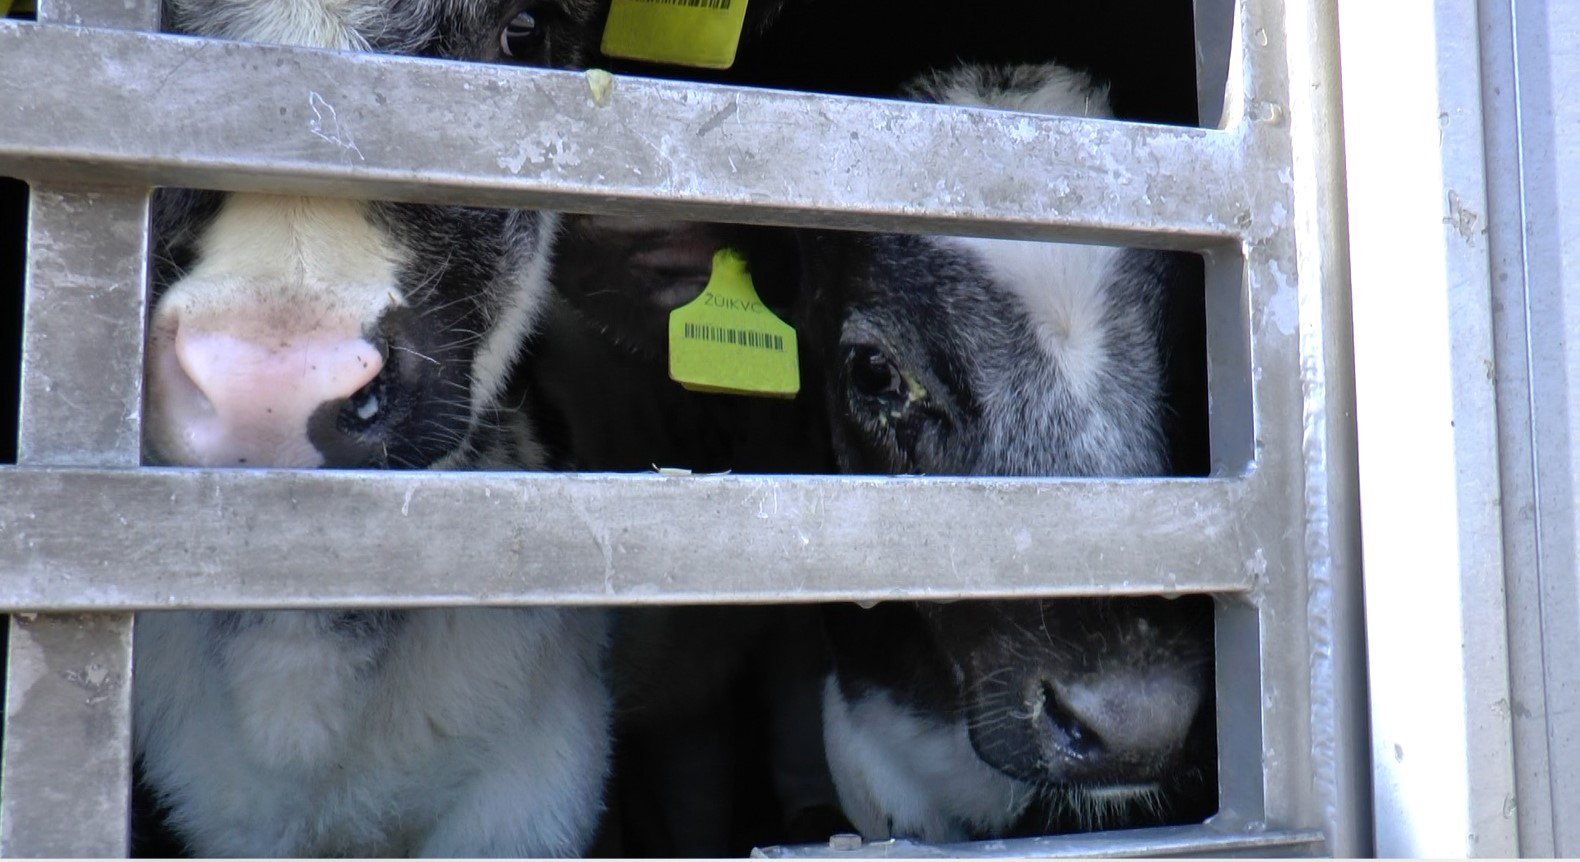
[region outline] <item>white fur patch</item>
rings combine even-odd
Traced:
[[[1055,361],[1076,396],[1090,396],[1108,352],[1102,324],[1106,303],[1104,292],[1110,268],[1121,250],[1103,246],[960,237],[938,237],[939,243],[963,248],[977,257],[1000,284],[1017,296],[1028,313],[1043,350]],[[947,104],[985,106],[1053,115],[1104,118],[1112,117],[1104,89],[1095,88],[1085,74],[1053,65],[1034,68],[1039,85],[1005,90],[989,86],[982,69],[968,66],[954,73],[938,76],[938,100]]]
[[[230,315],[239,303],[262,312],[262,316],[247,326],[310,331],[324,328],[325,319],[353,321],[356,326],[376,318],[386,307],[402,302],[396,277],[404,257],[397,244],[369,220],[362,204],[346,200],[237,194],[229,196],[199,242],[195,266],[160,298],[159,315],[191,318]]]
[[[217,638],[208,613],[139,613],[137,624],[134,732],[144,767],[199,856],[564,856],[583,852],[596,824],[608,750],[609,699],[597,668],[607,617],[598,610],[472,609],[410,611],[380,660],[365,642],[321,630],[309,612],[268,612],[247,626]]]
[[[824,735],[829,764],[844,813],[868,841],[900,836],[938,844],[967,840],[972,832],[999,832],[1012,825],[1034,797],[1034,789],[989,767],[975,753],[964,721],[948,724],[905,710],[884,693],[872,693],[853,703],[844,700],[834,676],[828,676],[824,694]]]
[[[524,345],[530,332],[535,328],[549,294],[550,246],[558,230],[558,215],[551,213],[540,213],[539,218],[539,234],[527,265],[513,273],[508,283],[509,295],[499,316],[492,321],[487,338],[478,346],[473,363],[471,394],[475,412],[485,404],[493,404],[508,381],[508,373]]]
[[[1104,320],[1108,310],[1107,287],[1114,274],[1110,271],[1121,250],[1112,247],[981,238],[939,237],[936,242],[965,250],[981,262],[998,284],[1016,297],[1025,309],[1043,351],[1054,361],[1075,395],[1089,398],[1109,356]]]
[[[940,101],[948,104],[992,107],[1033,113],[1101,119],[1112,118],[1105,89],[1094,88],[1090,79],[1081,73],[1057,67],[1046,67],[1042,70],[1048,75],[1046,82],[1036,89],[998,90],[988,89],[978,77],[968,77],[951,81],[939,92]]]
[[[188,0],[176,0],[175,7],[185,27],[212,36],[248,41],[340,50],[365,50],[369,47],[359,30],[387,13],[387,3],[370,0],[229,0],[224,5]]]

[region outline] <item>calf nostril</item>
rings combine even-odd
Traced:
[[[160,441],[161,456],[180,464],[311,467],[326,463],[322,450],[310,436],[309,422],[323,404],[341,405],[354,398],[353,416],[363,423],[378,421],[387,398],[380,382],[386,363],[377,347],[359,334],[325,331],[287,336],[255,326],[250,319],[223,319],[200,327],[187,322],[154,343],[152,360],[159,378],[150,399],[150,417]]]
[[[338,424],[341,429],[349,433],[363,433],[375,426],[387,415],[391,398],[389,374],[389,366],[385,366],[375,377],[349,397],[341,411]]]
[[[1083,760],[1090,760],[1103,754],[1106,747],[1097,732],[1078,717],[1060,695],[1056,687],[1045,682],[1042,687],[1043,706],[1042,716],[1052,731],[1055,743],[1072,757]]]

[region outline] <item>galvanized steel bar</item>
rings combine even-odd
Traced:
[[[1223,607],[1219,613],[1219,717],[1221,810],[1212,822],[1225,828],[1257,829],[1326,827],[1322,802],[1314,782],[1311,651],[1313,644],[1308,617],[1308,591],[1314,564],[1306,545],[1315,527],[1302,516],[1317,489],[1309,487],[1303,451],[1307,392],[1320,392],[1327,364],[1308,367],[1301,335],[1302,302],[1321,304],[1325,284],[1302,258],[1314,259],[1324,253],[1320,238],[1300,228],[1295,215],[1310,200],[1322,166],[1315,160],[1298,173],[1293,168],[1291,46],[1286,39],[1286,3],[1241,3],[1237,10],[1229,89],[1224,113],[1236,123],[1230,132],[1243,137],[1256,198],[1243,249],[1244,284],[1235,292],[1226,262],[1219,262],[1219,280],[1209,266],[1208,302],[1214,469],[1252,469],[1264,492],[1241,516],[1248,526],[1271,538],[1267,553],[1252,562],[1260,573],[1248,607]]]
[[[1239,235],[1252,212],[1238,141],[1220,132],[618,77],[605,93],[580,74],[32,25],[0,22],[0,55],[30,72],[29,86],[0,89],[0,170],[28,178],[133,183],[603,212],[845,228],[1069,238],[1190,248]]]
[[[1236,0],[1194,0],[1193,5],[1195,35],[1198,124],[1205,128],[1224,128],[1223,120],[1233,42],[1235,37]]]
[[[18,446],[19,464],[136,466],[140,454],[141,364],[147,281],[148,190],[90,192],[35,183],[31,189]],[[0,755],[0,857],[126,856],[129,850],[129,809],[132,781],[131,712],[133,615],[125,613],[73,616],[24,614],[9,618],[4,740]],[[136,29],[158,29],[160,0],[39,0],[38,21]]]
[[[1512,0],[1478,5],[1482,30],[1482,101],[1485,108],[1489,245],[1492,263],[1492,318],[1496,360],[1505,580],[1509,609],[1511,692],[1520,855],[1570,857],[1580,851],[1580,703],[1580,689],[1572,660],[1580,651],[1580,558],[1575,547],[1580,528],[1577,486],[1580,482],[1580,411],[1575,408],[1580,387],[1580,258],[1580,174],[1580,109],[1565,90],[1580,78],[1580,47],[1564,35],[1580,29],[1580,9],[1573,5]]]
[[[1377,853],[1404,856],[1518,855],[1505,588],[1504,548],[1488,225],[1478,5],[1470,0],[1437,0],[1431,3],[1350,4],[1340,18],[1351,252],[1361,504],[1369,660]]]
[[[160,29],[161,0],[37,0],[37,19],[41,22],[64,25],[151,31]]]
[[[1324,835],[1317,830],[1297,830],[1230,833],[1207,826],[1185,826],[933,845],[900,839],[863,843],[851,836],[838,836],[826,844],[761,848],[752,853],[753,858],[784,859],[957,858],[1117,858],[1140,857],[1271,857],[1321,854]]]
[[[1304,506],[1291,520],[1303,523],[1304,590],[1292,591],[1303,600],[1309,647],[1288,660],[1306,662],[1311,732],[1310,787],[1328,839],[1327,852],[1343,858],[1373,854],[1370,760],[1368,746],[1363,584],[1361,562],[1353,352],[1345,211],[1342,118],[1337,31],[1338,0],[1286,4],[1291,173],[1301,192],[1293,195],[1294,260],[1299,280],[1299,332],[1302,409],[1299,462],[1302,466]]]
[[[0,564],[9,574],[0,589],[0,608],[59,610],[202,607],[319,607],[539,603],[791,601],[1126,592],[1245,591],[1256,579],[1258,561],[1276,553],[1239,515],[1255,493],[1248,481],[1060,481],[716,476],[692,477],[406,472],[12,470],[0,471]]]
[[[16,614],[11,617],[9,661],[6,670],[4,762],[0,804],[0,856],[73,858],[126,856],[128,849],[128,807],[131,785],[131,744],[132,616],[128,614],[96,614],[84,616]]]
[[[23,330],[22,388],[19,421],[19,463],[58,466],[136,466],[141,458],[142,366],[146,304],[149,192],[91,192],[35,188],[30,197],[28,265]]]

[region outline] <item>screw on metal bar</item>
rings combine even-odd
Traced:
[[[829,849],[835,851],[852,851],[859,850],[862,846],[862,838],[859,834],[851,833],[837,833],[829,837]]]

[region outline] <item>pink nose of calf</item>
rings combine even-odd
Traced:
[[[281,334],[249,333],[244,336],[225,331],[181,326],[173,338],[155,345],[152,359],[166,378],[161,409],[185,450],[177,458],[195,466],[236,466],[317,467],[326,461],[309,436],[309,421],[321,407],[343,403],[377,378],[384,364],[378,348],[362,337],[329,332]],[[351,409],[367,412],[367,420],[380,408],[371,392]]]

